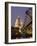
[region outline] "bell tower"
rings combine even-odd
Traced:
[[[20,27],[21,23],[20,25],[20,17],[18,15],[15,22],[15,27]]]

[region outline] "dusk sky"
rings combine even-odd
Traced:
[[[30,9],[27,7],[13,7],[12,5],[11,10],[11,25],[14,26],[17,16],[19,16],[22,21],[24,21],[26,14],[26,12],[25,14],[26,10]]]

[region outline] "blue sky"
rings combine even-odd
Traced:
[[[30,8],[26,7],[13,7],[12,5],[11,10],[11,25],[14,26],[14,25],[17,17],[18,15],[23,22],[26,17],[27,16],[25,12]]]

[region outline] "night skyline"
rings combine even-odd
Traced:
[[[11,7],[11,26],[14,26],[17,16],[19,16],[22,21],[24,22],[24,21],[26,14],[25,12],[30,8],[28,7]]]

